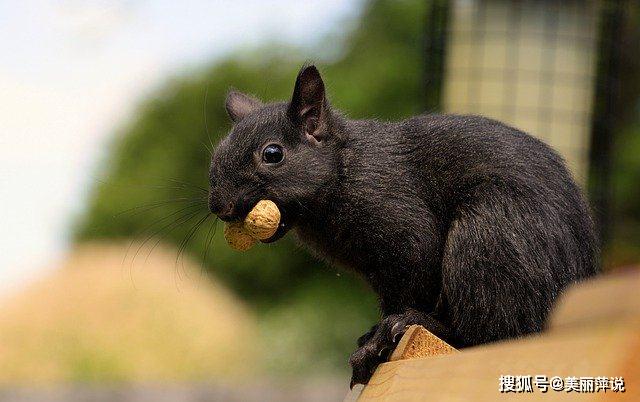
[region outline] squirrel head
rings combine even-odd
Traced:
[[[209,204],[211,211],[224,221],[230,222],[242,220],[260,199],[273,200],[282,213],[281,228],[268,242],[279,238],[294,225],[297,218],[307,210],[306,206],[337,177],[339,164],[339,140],[334,128],[339,117],[332,112],[326,98],[324,83],[317,68],[313,65],[303,67],[297,77],[290,102],[265,103],[248,95],[233,90],[228,93],[225,107],[234,125],[227,136],[219,143],[214,151],[211,163]]]

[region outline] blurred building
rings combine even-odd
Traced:
[[[427,105],[452,113],[479,114],[503,121],[542,139],[561,153],[578,181],[586,186],[590,174],[599,188],[591,189],[592,198],[603,215],[599,217],[602,223],[608,207],[608,168],[611,139],[615,88],[611,83],[616,71],[616,32],[625,1],[569,0],[563,1],[529,0],[462,0],[436,1],[432,3],[428,26],[426,61],[427,91],[437,91],[437,96],[427,96],[439,100],[439,105]],[[437,89],[432,88],[434,80],[441,82]],[[593,153],[594,143],[599,148]]]

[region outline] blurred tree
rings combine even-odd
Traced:
[[[364,283],[351,274],[341,275],[311,257],[286,238],[273,245],[261,245],[242,255],[225,246],[220,230],[212,237],[215,227],[211,216],[196,229],[196,225],[207,214],[205,200],[210,149],[231,127],[223,107],[225,95],[230,86],[268,100],[289,99],[297,71],[306,59],[316,59],[320,51],[294,49],[273,45],[246,54],[233,56],[197,73],[171,81],[141,105],[133,120],[119,131],[101,168],[105,176],[93,188],[86,211],[78,220],[75,229],[75,241],[105,238],[142,238],[151,243],[162,241],[176,244],[191,255],[202,259],[204,268],[219,278],[256,308],[272,348],[267,366],[293,372],[305,367],[312,370],[347,368],[347,355],[355,346],[355,339],[373,324],[377,315],[375,299]],[[352,117],[372,117],[395,119],[419,113],[425,104],[423,80],[423,37],[427,4],[420,0],[375,0],[366,4],[356,28],[347,36],[339,57],[320,63],[333,104]]]

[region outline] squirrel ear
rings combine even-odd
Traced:
[[[243,119],[247,115],[261,106],[262,104],[259,100],[232,89],[227,95],[225,106],[228,114],[233,122],[237,122]]]
[[[311,65],[303,67],[299,73],[296,81],[292,98],[288,110],[290,118],[301,125],[305,134],[312,137],[317,141],[324,140],[324,122],[326,115],[326,105],[324,84],[319,72],[315,66]]]

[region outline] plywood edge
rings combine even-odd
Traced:
[[[457,350],[450,345],[433,334],[420,325],[411,325],[402,337],[397,346],[391,355],[389,361],[444,355],[457,352]]]

